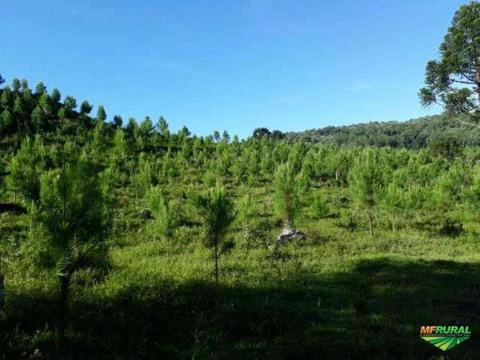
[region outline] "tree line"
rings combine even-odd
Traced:
[[[480,146],[480,131],[477,127],[464,121],[468,119],[463,115],[449,115],[443,114],[414,119],[403,122],[392,121],[388,122],[377,122],[340,126],[329,126],[319,129],[315,129],[298,132],[285,132],[284,137],[293,141],[301,140],[316,143],[332,144],[340,146],[365,146],[419,149],[440,143],[448,143],[458,146]]]

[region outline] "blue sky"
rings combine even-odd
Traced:
[[[323,1],[315,0],[279,1],[271,0],[238,0],[234,1],[208,0],[160,0],[115,1],[95,0],[71,1],[50,0],[40,1],[5,1],[2,5],[2,30],[0,34],[0,71],[9,83],[14,77],[26,78],[33,88],[38,81],[44,81],[49,89],[58,87],[63,95],[74,95],[79,103],[86,99],[96,106],[103,103],[110,119],[116,114],[141,120],[148,114],[155,120],[163,114],[174,131],[185,125],[194,133],[202,135],[226,129],[233,135],[248,136],[256,126],[290,131],[371,121],[403,120],[440,112],[439,108],[423,109],[418,100],[417,91],[423,85],[425,62],[438,56],[438,49],[455,11],[465,1],[445,0],[360,1],[348,0]]]

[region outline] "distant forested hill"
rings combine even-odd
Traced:
[[[112,121],[106,121],[107,115],[103,106],[99,106],[95,115],[91,114],[93,107],[87,100],[78,104],[76,98],[69,96],[62,97],[58,89],[54,89],[49,93],[43,83],[39,83],[34,90],[30,88],[26,80],[13,79],[11,86],[0,87],[0,149],[7,154],[16,151],[25,137],[31,137],[37,134],[58,138],[73,137],[77,143],[86,143],[91,136],[96,137],[99,143],[104,141],[107,134],[111,137],[117,128],[123,128],[130,143],[136,139],[141,143],[142,150],[164,149],[165,145],[147,143],[138,139],[148,137],[150,133],[157,135],[166,131],[168,126],[162,117],[156,125],[148,115],[142,122],[130,117],[125,125],[120,115],[114,115]],[[271,132],[265,128],[256,128],[253,133],[253,138],[268,138],[274,140],[286,139],[292,141],[303,140],[308,142],[332,144],[342,146],[373,146],[382,147],[386,146],[413,149],[424,148],[433,143],[454,143],[458,146],[480,146],[480,127],[462,122],[461,118],[456,119],[442,115],[436,115],[403,122],[375,122],[343,126],[329,126],[325,128],[283,133],[277,130]],[[178,134],[172,134],[174,139],[191,135],[185,126]],[[215,142],[220,139],[220,134],[216,132],[212,135],[206,137]]]
[[[448,139],[454,139],[460,144],[467,146],[475,146],[480,145],[480,127],[466,124],[461,122],[461,119],[456,119],[448,118],[442,114],[410,120],[405,122],[376,122],[366,123],[344,126],[329,126],[324,128],[308,130],[300,132],[290,132],[283,134],[287,139],[294,140],[304,140],[310,142],[316,142],[336,144],[336,145],[371,146],[380,146],[403,147],[411,149],[416,149],[428,146],[431,142]]]

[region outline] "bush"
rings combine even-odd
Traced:
[[[154,231],[159,233],[164,236],[168,236],[172,234],[173,231],[178,224],[178,215],[180,212],[177,205],[172,201],[167,201],[162,191],[159,187],[154,187],[149,190],[147,197],[148,205],[153,217],[153,221]]]
[[[321,194],[320,192],[316,192],[313,199],[311,207],[313,213],[316,218],[322,218],[326,217],[329,213],[329,208],[327,202]]]
[[[347,219],[344,221],[338,221],[337,224],[338,226],[343,228],[351,232],[354,232],[358,227],[359,226],[357,216],[355,213],[349,213]]]
[[[454,219],[448,218],[444,219],[444,220],[440,229],[440,234],[445,236],[452,237],[457,237],[464,232],[463,225],[463,223]]]
[[[244,239],[243,247],[249,249],[258,248],[262,248],[267,247],[273,238],[271,234],[272,224],[267,221],[256,221],[252,226],[248,233],[246,235]]]

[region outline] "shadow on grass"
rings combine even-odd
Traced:
[[[194,282],[180,284],[164,283],[153,286],[130,286],[114,298],[96,299],[85,295],[71,300],[69,350],[73,359],[168,359],[172,358],[225,359],[441,359],[442,352],[419,338],[420,325],[470,325],[473,335],[471,339],[448,352],[448,359],[477,359],[480,349],[479,332],[480,306],[480,265],[447,261],[405,262],[383,257],[383,259],[359,261],[352,272],[333,274],[327,278],[313,277],[310,273],[300,272],[295,276],[258,288],[251,288],[240,285],[220,288],[221,298],[216,304],[212,283]],[[4,352],[6,358],[30,358],[38,347],[37,358],[52,358],[54,353],[53,336],[50,320],[55,312],[53,300],[18,294],[9,299],[9,315],[1,320],[0,350]]]

